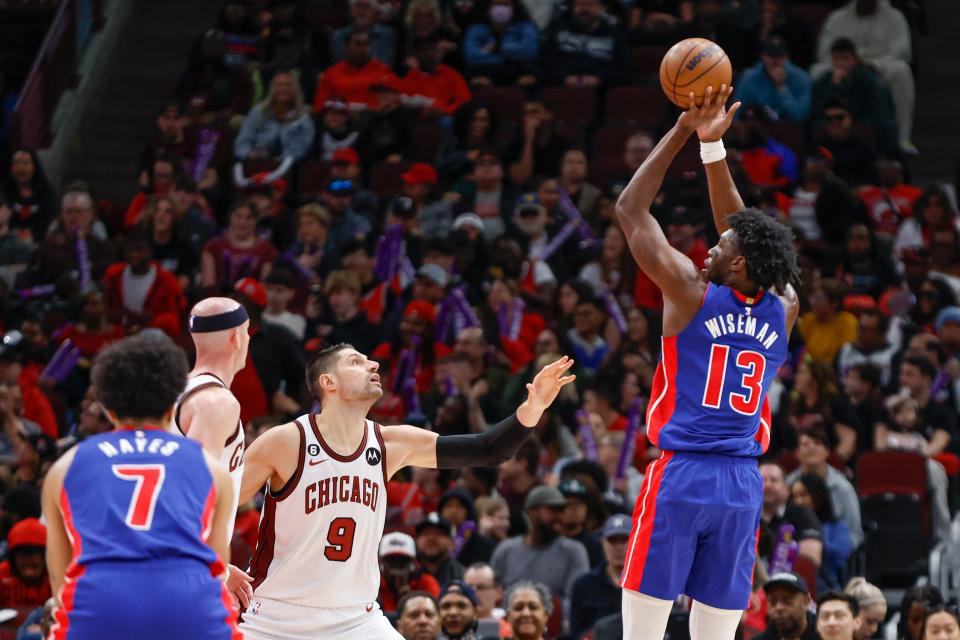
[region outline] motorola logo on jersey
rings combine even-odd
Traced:
[[[307,448],[307,453],[311,456],[317,456],[320,452],[320,446],[315,443],[311,443]]]
[[[374,466],[380,464],[381,460],[381,454],[379,450],[373,447],[371,447],[366,450],[365,455],[366,460],[369,465]]]

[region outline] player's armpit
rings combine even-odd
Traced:
[[[72,557],[71,545],[64,524],[60,506],[64,478],[75,455],[76,447],[58,460],[50,469],[44,481],[42,491],[42,510],[47,529],[46,563],[53,593],[59,599],[59,592],[64,583],[65,573]]]
[[[189,438],[200,442],[205,451],[218,458],[226,443],[235,432],[239,422],[240,404],[229,390],[217,387],[199,391],[189,398],[182,407],[180,421]]]
[[[296,471],[300,458],[300,450],[303,445],[299,426],[292,422],[271,428],[256,439],[244,454],[244,468],[239,499],[239,503],[243,504],[251,499],[268,483],[275,489],[280,489]]]

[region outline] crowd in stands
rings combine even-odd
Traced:
[[[565,388],[531,441],[501,467],[445,471],[414,469],[390,481],[380,603],[406,638],[620,638],[619,574],[646,464],[658,455],[642,429],[660,350],[662,295],[636,265],[612,214],[617,195],[675,117],[656,85],[659,60],[672,42],[697,35],[719,42],[733,60],[740,115],[726,137],[727,159],[745,202],[792,227],[803,270],[801,319],[769,397],[773,418],[770,450],[762,461],[764,505],[754,592],[741,631],[768,640],[866,640],[887,617],[886,599],[870,581],[883,583],[902,550],[883,515],[907,504],[879,504],[866,471],[879,452],[904,456],[887,474],[919,464],[916,563],[896,576],[911,583],[924,572],[925,551],[948,536],[960,485],[960,222],[954,190],[945,184],[911,184],[907,171],[914,103],[911,57],[917,29],[889,0],[854,0],[833,6],[768,0],[643,0],[615,3],[598,0],[226,0],[219,21],[201,35],[130,181],[140,189],[130,202],[105,202],[84,182],[51,185],[34,149],[10,149],[0,185],[0,556],[0,606],[17,608],[24,638],[39,638],[47,598],[38,489],[48,465],[77,441],[110,428],[88,386],[91,362],[106,344],[142,331],[161,331],[190,352],[187,310],[204,295],[232,295],[248,309],[252,335],[247,366],[233,381],[248,439],[318,406],[304,386],[304,360],[325,345],[347,342],[379,361],[385,392],[370,418],[453,434],[481,431],[515,410],[533,373],[562,353],[576,359],[577,385]],[[672,167],[654,210],[672,244],[700,267],[716,239],[699,159],[691,145]],[[930,587],[907,592],[900,617],[902,640],[960,637],[955,614]],[[257,544],[258,501],[240,506],[233,561],[241,567]],[[688,603],[679,601],[670,632],[682,635]]]

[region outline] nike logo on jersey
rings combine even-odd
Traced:
[[[327,459],[315,460],[311,459],[309,462],[309,466],[315,466],[327,461],[330,458],[325,458]]]

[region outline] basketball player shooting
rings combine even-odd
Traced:
[[[247,640],[293,640],[301,638],[367,640],[402,637],[391,627],[376,603],[380,581],[377,554],[384,527],[387,497],[386,481],[406,466],[449,469],[499,464],[515,454],[563,386],[574,381],[575,375],[564,375],[574,363],[566,357],[544,367],[527,386],[528,397],[511,416],[481,434],[444,436],[410,425],[380,426],[365,418],[383,392],[377,363],[345,343],[322,350],[307,365],[307,385],[323,407],[319,414],[309,414],[260,435],[247,452],[240,500],[245,501],[267,485],[257,547],[252,564],[254,595],[241,627]]]
[[[729,127],[740,103],[723,108],[733,89],[722,85],[718,94],[708,87],[702,105],[685,111],[638,170],[616,203],[617,218],[639,267],[662,289],[664,301],[662,350],[647,412],[647,436],[663,453],[649,466],[634,510],[633,524],[621,583],[625,639],[662,640],[674,599],[682,593],[693,599],[690,621],[691,640],[732,640],[750,595],[762,501],[762,481],[756,462],[770,442],[770,413],[766,393],[787,352],[788,337],[798,315],[798,298],[792,284],[799,279],[790,230],[759,211],[745,207],[727,168],[721,137]],[[701,270],[670,245],[650,209],[670,164],[694,131],[699,135],[714,220],[720,237]]]

